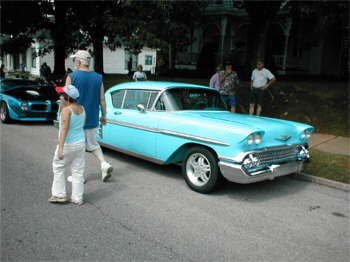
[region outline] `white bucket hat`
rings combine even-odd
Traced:
[[[89,64],[90,62],[91,56],[89,52],[85,50],[78,50],[76,53],[70,56],[72,58],[76,58],[80,60],[82,62],[87,62],[84,64]]]

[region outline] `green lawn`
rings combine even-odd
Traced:
[[[348,156],[339,155],[322,152],[315,149],[311,149],[311,162],[306,165],[304,172],[311,175],[321,177],[328,179],[333,180],[344,183],[350,184],[350,157]]]

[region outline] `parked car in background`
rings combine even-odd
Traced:
[[[56,119],[56,115],[58,110],[58,100],[59,98],[53,86],[49,85],[41,85],[34,81],[23,79],[18,79],[4,78],[0,80],[0,119],[3,123],[7,123],[12,120],[25,121],[47,121]]]
[[[191,189],[201,193],[208,193],[214,190],[220,183],[223,177],[230,181],[244,184],[273,179],[277,177],[300,172],[305,161],[309,159],[309,154],[307,143],[314,128],[310,125],[277,119],[253,116],[228,112],[221,100],[218,91],[208,87],[184,83],[156,82],[149,81],[125,83],[110,88],[105,94],[107,106],[107,124],[99,129],[98,136],[100,145],[160,164],[167,164],[180,163],[185,181]]]

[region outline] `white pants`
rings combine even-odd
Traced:
[[[52,164],[54,176],[53,180],[52,189],[52,195],[59,197],[67,197],[66,187],[65,171],[70,166],[72,177],[72,192],[71,199],[77,201],[83,200],[84,186],[84,180],[85,158],[85,142],[80,142],[78,143],[68,144],[64,144],[64,159],[59,161],[58,156],[58,147],[56,148],[55,153]]]

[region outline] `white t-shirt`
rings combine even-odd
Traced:
[[[145,72],[136,71],[133,76],[133,78],[136,82],[137,81],[147,80],[147,76],[146,76]]]
[[[273,78],[274,78],[274,75],[267,69],[264,68],[260,70],[256,69],[254,69],[252,73],[251,79],[253,82],[253,87],[255,88],[259,88],[264,86],[267,82]]]

